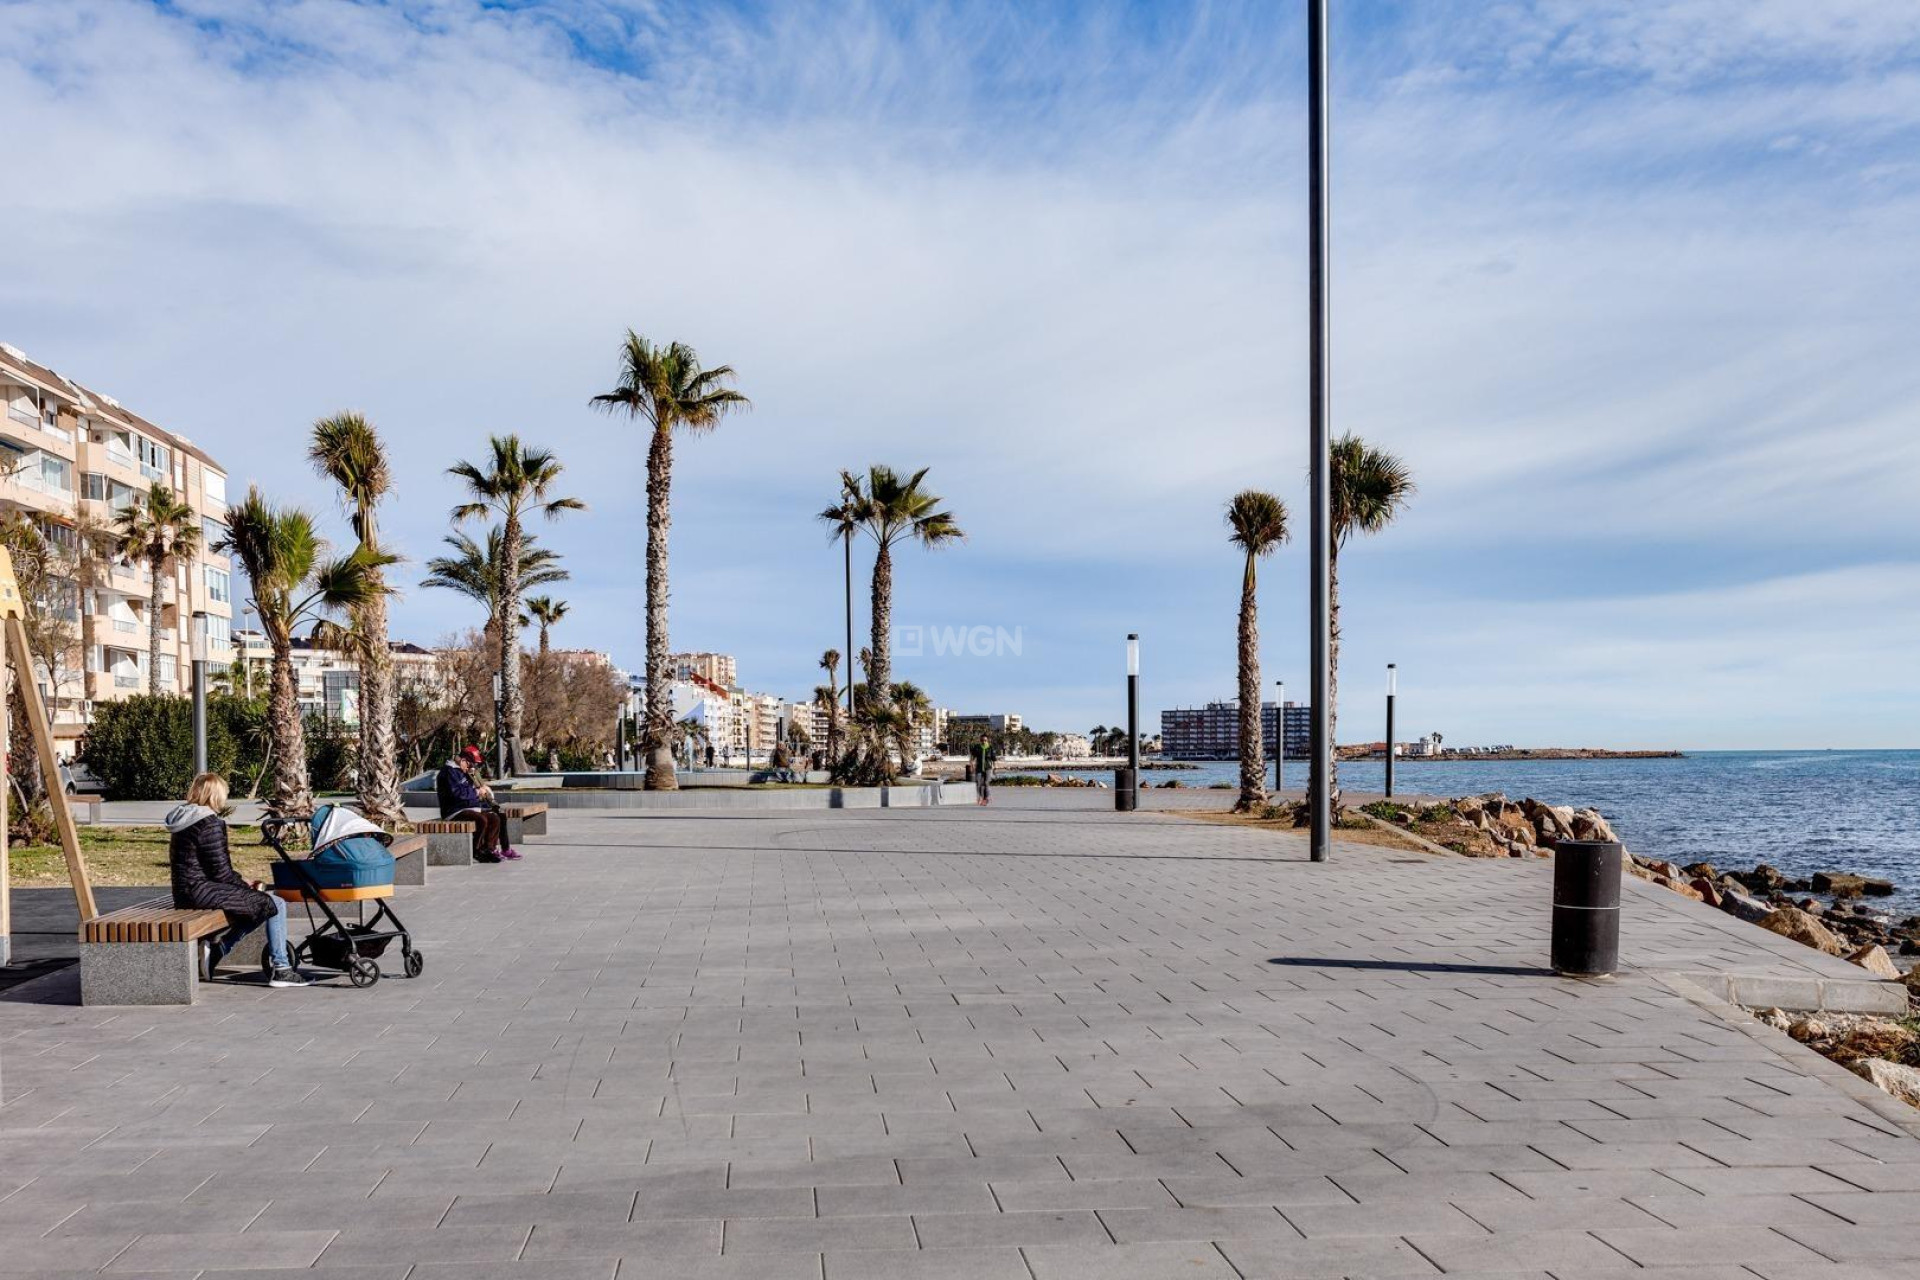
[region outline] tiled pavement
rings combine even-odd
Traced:
[[[1497,1275],[1599,1280],[1648,1269],[1713,1280],[1890,1280],[1920,1271],[1920,1119],[1774,1033],[1644,975],[1584,984],[1544,975],[1544,868],[1346,848],[1314,867],[1295,838],[1164,816],[997,808],[722,818],[561,814],[524,864],[447,873],[401,902],[430,959],[421,980],[288,992],[221,984],[189,1010],[72,1008],[70,974],[14,989],[0,1017],[0,1271],[52,1275],[313,1275],[319,1280],[797,1277],[851,1280]],[[1742,935],[1654,897],[1633,898],[1628,951],[1648,960],[1738,952]]]

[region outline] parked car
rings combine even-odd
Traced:
[[[84,762],[76,761],[61,762],[60,770],[64,792],[69,795],[80,794],[102,794],[103,786],[101,781]]]

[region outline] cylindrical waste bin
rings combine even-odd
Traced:
[[[1116,768],[1114,777],[1115,805],[1117,811],[1134,811],[1137,807],[1137,771],[1129,767]]]
[[[1556,972],[1571,976],[1605,976],[1617,971],[1619,964],[1619,931],[1623,845],[1612,841],[1568,841],[1557,844],[1553,849],[1554,875],[1551,945],[1551,966]]]

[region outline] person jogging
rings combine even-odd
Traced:
[[[997,752],[991,740],[983,737],[971,749],[970,754],[976,789],[976,803],[983,806],[990,803],[991,775]]]

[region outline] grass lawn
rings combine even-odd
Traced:
[[[1356,815],[1349,815],[1348,819],[1336,826],[1332,833],[1334,839],[1344,843],[1366,844],[1402,850],[1430,851],[1394,831],[1379,828]],[[1265,818],[1252,814],[1239,814],[1223,811],[1169,810],[1170,814],[1226,825],[1242,826],[1293,833],[1306,834],[1306,829],[1295,827],[1290,817]]]
[[[80,844],[92,882],[99,886],[166,886],[169,882],[169,835],[162,826],[83,825],[78,828]],[[57,844],[14,846],[9,851],[12,883],[21,887],[68,885],[69,875],[61,849]],[[268,866],[274,856],[271,849],[260,843],[258,826],[232,826],[230,833],[231,856],[236,870],[248,880],[271,878]]]

